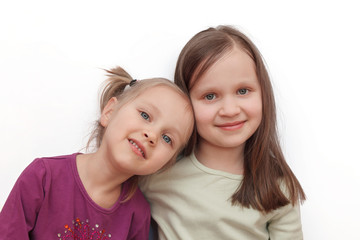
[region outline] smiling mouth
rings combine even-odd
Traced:
[[[143,150],[142,151],[141,147],[139,147],[137,143],[130,139],[129,141],[134,147],[137,151],[136,153],[140,153],[140,155],[144,158],[145,158],[145,154]]]
[[[235,130],[242,128],[243,124],[244,126],[245,121],[239,121],[237,122],[227,123],[225,124],[217,125],[217,127],[221,128],[221,129],[230,131]]]

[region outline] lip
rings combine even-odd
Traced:
[[[242,128],[246,121],[235,121],[237,122],[233,122],[221,124],[215,125],[218,127],[223,130],[230,131],[238,130],[238,129]]]
[[[134,153],[143,158],[146,159],[146,151],[144,146],[138,141],[134,139],[128,139],[130,146]]]

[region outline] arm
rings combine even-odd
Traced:
[[[294,206],[289,204],[275,211],[278,211],[273,218],[269,222],[268,229],[271,240],[286,240],[290,239],[295,240],[302,240],[303,238],[302,227],[301,223],[300,208],[298,204]]]
[[[34,227],[36,222],[37,214],[44,198],[44,190],[43,186],[45,181],[45,170],[41,160],[36,160],[30,164],[22,173],[15,184],[0,214],[0,225],[1,239],[8,240],[25,239],[29,239],[29,233]]]

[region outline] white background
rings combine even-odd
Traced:
[[[279,129],[285,154],[290,165],[302,184],[308,199],[302,207],[302,220],[305,239],[360,239],[358,232],[360,211],[359,146],[359,98],[360,14],[356,1],[318,1],[314,0],[292,1],[194,1],[90,1],[9,0],[0,2],[0,207],[2,207],[20,172],[36,157],[67,154],[82,150],[98,113],[98,89],[105,76],[101,69],[121,65],[135,78],[145,78],[158,76],[172,79],[176,60],[181,48],[195,33],[208,27],[223,24],[234,25],[247,34],[256,44],[265,58],[274,84],[279,116]]]

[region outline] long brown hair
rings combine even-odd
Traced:
[[[104,86],[101,88],[100,105],[100,112],[102,112],[108,102],[112,97],[116,97],[118,101],[115,109],[118,109],[125,104],[131,101],[148,89],[158,86],[165,86],[173,90],[183,97],[188,104],[185,108],[192,112],[192,106],[188,97],[179,87],[169,80],[164,78],[158,78],[146,79],[139,81],[133,80],[129,73],[127,73],[122,67],[116,67],[109,70],[105,70],[108,74],[108,79],[104,82]],[[91,149],[91,145],[94,141],[95,145],[93,148],[97,149],[100,147],[106,128],[103,127],[99,118],[96,122],[87,144],[87,149]],[[128,180],[130,182],[130,186],[125,198],[124,202],[130,199],[134,194],[138,186],[139,176],[135,175]],[[178,151],[163,168],[164,170],[176,162],[176,155],[186,146],[182,146]],[[129,87],[131,81],[136,81],[133,86]],[[189,134],[186,139],[189,139],[190,133]]]
[[[229,26],[220,26],[205,30],[198,33],[189,40],[180,53],[177,63],[175,73],[175,83],[189,95],[192,85],[221,57],[227,52],[238,46],[248,54],[253,60],[255,64],[257,77],[261,87],[262,99],[262,119],[258,128],[255,132],[246,142],[244,152],[244,174],[242,182],[236,191],[232,196],[232,204],[239,204],[247,208],[251,207],[263,212],[269,212],[290,203],[294,205],[300,200],[301,202],[305,200],[305,194],[299,182],[286,162],[279,143],[276,122],[276,109],[272,86],[268,73],[261,54],[257,48],[249,38],[238,30]],[[189,146],[183,151],[186,155],[190,154],[196,144]],[[195,138],[192,143],[197,143]]]

